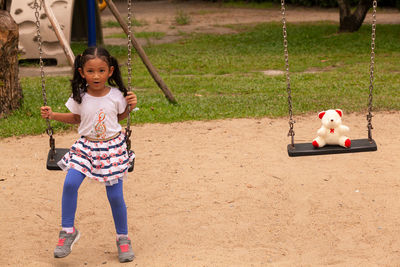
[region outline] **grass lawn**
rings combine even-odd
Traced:
[[[136,38],[151,38],[160,39],[165,36],[165,33],[161,32],[136,32],[135,35]],[[127,35],[124,33],[115,33],[117,34],[112,34],[105,37],[106,38],[127,38]]]
[[[149,46],[145,48],[147,55],[173,93],[179,104],[170,105],[136,54],[133,58],[133,78],[134,90],[138,96],[140,111],[134,114],[132,123],[162,122],[267,116],[271,117],[288,116],[285,75],[267,76],[261,72],[265,70],[284,70],[282,27],[280,23],[269,23],[255,26],[240,26],[241,33],[229,35],[193,34],[183,41],[175,43]],[[288,24],[289,55],[294,115],[334,108],[340,108],[347,112],[365,112],[367,108],[369,84],[370,44],[371,29],[369,25],[365,25],[356,33],[337,34],[338,24],[325,23]],[[375,72],[374,111],[383,110],[400,110],[400,25],[377,25]],[[46,127],[39,114],[39,108],[42,104],[40,78],[21,78],[24,96],[22,107],[7,118],[0,119],[0,138],[15,135],[43,133]],[[46,83],[48,103],[56,111],[67,111],[64,105],[70,93],[69,77],[48,77]],[[107,46],[111,53],[119,59],[121,64],[126,61],[127,47]],[[52,121],[55,130],[70,129],[71,126]],[[85,44],[73,44],[74,53],[79,54],[85,48]],[[125,80],[127,71],[124,66],[122,70]],[[308,72],[315,69],[316,73]]]

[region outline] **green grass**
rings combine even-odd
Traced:
[[[162,32],[135,32],[134,35],[137,38],[147,38],[145,39],[152,38],[159,39],[163,38],[166,34]],[[106,38],[127,38],[127,35],[124,33],[115,33],[117,34],[112,34],[105,37]]]
[[[108,28],[121,27],[119,23],[118,22],[113,20],[108,20],[110,21],[103,21],[102,23],[102,27],[104,28]]]
[[[191,19],[190,15],[186,13],[182,10],[177,10],[176,13],[175,18],[175,22],[179,25],[186,25],[190,24],[191,20]]]
[[[134,114],[133,123],[173,122],[178,121],[267,116],[272,117],[287,116],[287,100],[285,79],[284,75],[276,76],[266,76],[260,72],[266,70],[284,70],[284,63],[282,41],[282,26],[278,23],[268,23],[249,28],[241,33],[229,35],[194,34],[176,43],[150,46],[145,48],[147,55],[175,96],[179,105],[170,105],[135,53],[133,60],[133,82],[138,99],[140,111]],[[370,48],[370,25],[363,26],[358,33],[335,34],[339,25],[328,23],[317,23],[313,24],[288,24],[289,54],[293,100],[293,108],[295,115],[324,110],[330,108],[341,108],[346,112],[366,112],[368,99]],[[374,111],[385,110],[400,110],[400,92],[399,88],[400,66],[400,25],[377,25],[375,72]],[[45,121],[40,118],[39,108],[42,104],[40,84],[40,78],[21,78],[24,95],[22,107],[7,118],[0,119],[0,137],[15,135],[43,133],[46,128]],[[56,111],[66,111],[64,105],[70,93],[69,84],[70,77],[49,77],[46,84],[48,89],[48,102]],[[119,59],[120,63],[126,61],[127,47],[107,46],[110,52]],[[81,53],[86,45],[75,42],[72,46],[74,53]],[[72,126],[53,122],[56,132],[68,129]],[[313,74],[303,72],[311,69],[326,70]],[[122,67],[122,73],[126,81],[126,67]]]

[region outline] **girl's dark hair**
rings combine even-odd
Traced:
[[[106,62],[109,67],[113,66],[114,70],[112,76],[108,78],[109,85],[118,87],[121,92],[126,96],[127,94],[127,89],[124,85],[119,67],[118,62],[114,57],[112,57],[106,49],[101,47],[89,47],[81,54],[76,56],[74,64],[74,70],[73,79],[71,80],[72,92],[72,96],[75,101],[80,104],[82,102],[82,98],[83,94],[87,92],[87,84],[86,80],[80,75],[79,68],[83,69],[86,62],[92,59],[98,58]]]

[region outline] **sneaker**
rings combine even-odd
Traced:
[[[117,241],[118,252],[118,256],[120,263],[133,261],[134,257],[135,257],[131,246],[131,242],[129,238],[127,237],[120,237]]]
[[[79,240],[80,236],[80,232],[76,229],[74,227],[74,232],[69,234],[64,231],[60,231],[59,236],[59,240],[57,245],[54,251],[54,257],[57,258],[62,258],[67,256],[71,253],[73,245]]]

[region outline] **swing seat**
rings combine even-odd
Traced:
[[[377,150],[377,146],[374,140],[369,141],[369,139],[356,139],[351,141],[351,148],[345,148],[341,146],[335,145],[327,145],[321,148],[314,148],[312,143],[302,143],[294,144],[293,148],[290,143],[287,147],[288,153],[290,157],[305,156],[321,155],[332,154],[349,153],[364,152],[375,151]]]
[[[56,147],[55,152],[53,160],[51,157],[52,153],[52,149],[49,150],[48,155],[46,166],[48,170],[61,170],[61,169],[57,164],[62,158],[65,154],[69,152],[69,148],[57,148]]]
[[[48,153],[47,163],[46,164],[46,168],[49,170],[60,170],[62,169],[58,166],[57,162],[59,162],[65,154],[69,152],[69,148],[56,148],[55,150],[55,154],[53,159],[51,158],[52,150],[50,149]],[[132,172],[134,170],[134,166],[135,158],[134,158],[131,166],[129,167],[128,172]]]

